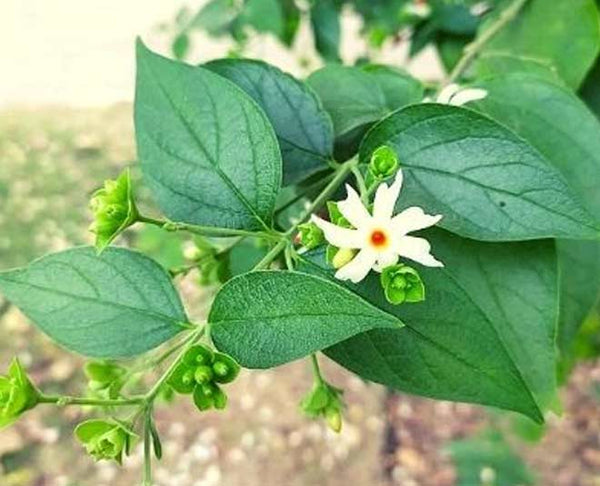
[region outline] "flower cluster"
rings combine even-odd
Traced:
[[[39,402],[39,393],[28,378],[19,361],[15,357],[10,366],[7,376],[0,376],[0,428],[4,427],[12,423],[21,415],[26,411],[34,407]]]
[[[230,383],[239,375],[240,367],[238,363],[228,355],[219,352],[215,352],[203,345],[195,345],[186,352],[178,366],[173,370],[167,382],[176,392],[183,394],[192,394],[195,405],[202,411],[212,408],[223,409],[227,406],[227,397],[219,385]]]
[[[301,401],[301,408],[304,413],[312,418],[324,417],[330,429],[336,432],[340,432],[342,427],[342,413],[343,404],[341,399],[343,391],[329,384],[322,380],[316,382],[313,388],[305,398]]]
[[[94,221],[89,229],[96,235],[96,247],[99,252],[103,250],[122,232],[128,227],[134,224],[138,218],[138,213],[133,199],[132,188],[129,171],[125,170],[116,180],[107,180],[102,188],[96,191],[93,195],[90,201],[90,207],[94,215]]]
[[[111,420],[92,419],[84,422],[78,425],[75,430],[75,436],[81,442],[88,452],[96,461],[103,460],[113,460],[121,465],[124,452],[128,455],[132,445],[137,436],[131,429],[128,424],[122,422],[115,419]]]

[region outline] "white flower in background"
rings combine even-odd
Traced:
[[[381,271],[386,267],[396,264],[401,256],[431,267],[443,267],[442,263],[430,254],[431,246],[425,238],[408,236],[408,233],[436,225],[442,217],[441,215],[427,215],[420,207],[411,207],[394,216],[393,212],[402,186],[402,172],[398,171],[394,182],[389,186],[383,182],[379,185],[375,197],[372,215],[365,206],[356,191],[350,186],[346,184],[347,198],[339,202],[337,206],[342,215],[355,229],[343,228],[313,215],[312,220],[323,232],[326,240],[332,245],[345,250],[359,250],[352,260],[337,271],[335,277],[341,280],[349,280],[356,283],[364,279],[371,269]]]
[[[431,7],[424,1],[420,0],[418,1],[414,1],[410,3],[405,4],[402,10],[404,14],[411,15],[421,18],[428,18],[431,14]]]
[[[478,88],[461,88],[458,84],[452,83],[442,89],[442,90],[437,97],[436,102],[441,104],[445,104],[457,106],[461,106],[472,101],[475,101],[483,99],[487,96],[488,92],[486,90]]]

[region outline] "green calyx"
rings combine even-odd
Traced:
[[[94,221],[89,229],[96,235],[95,245],[99,253],[103,251],[119,234],[137,221],[139,215],[134,202],[129,170],[127,169],[115,180],[107,180],[102,188],[94,193],[90,201],[90,207],[94,216]]]
[[[30,381],[17,358],[14,358],[9,368],[7,376],[0,376],[0,429],[14,422],[21,415],[26,411],[36,406],[39,400],[39,394],[37,390]]]
[[[309,222],[298,226],[299,233],[300,239],[301,244],[306,248],[310,250],[315,248],[322,244],[325,240],[324,235],[322,231],[315,223]]]
[[[315,383],[309,394],[305,396],[300,405],[303,412],[308,416],[312,418],[317,418],[321,417],[325,419],[327,424],[332,431],[339,433],[342,427],[342,407],[343,409],[342,395],[343,391],[323,381]]]
[[[399,166],[399,161],[396,153],[390,146],[383,145],[376,149],[372,154],[369,165],[369,169],[375,178],[380,179],[387,179],[395,174]]]
[[[75,436],[80,441],[87,451],[96,461],[103,460],[114,460],[121,465],[122,463],[123,452],[128,453],[132,443],[138,436],[131,429],[129,425],[116,420],[110,420],[92,419],[84,422],[78,425],[75,430]]]
[[[410,303],[420,302],[425,300],[425,290],[424,285],[418,273],[414,268],[401,264],[397,264],[385,268],[381,274],[381,284],[384,290],[385,296],[388,302],[397,305],[405,302]]]
[[[127,370],[123,367],[107,361],[94,361],[86,363],[83,371],[88,379],[88,388],[93,392],[100,395],[104,394],[109,398],[113,399],[118,397],[122,388],[125,383],[125,377]]]
[[[167,382],[169,386],[177,392],[183,394],[193,394],[193,400],[199,410],[203,411],[213,408],[220,410],[225,408],[227,403],[227,397],[218,385],[229,383],[236,379],[241,369],[239,365],[233,358],[226,354],[214,351],[203,345],[195,345],[186,352],[178,366],[172,372]]]

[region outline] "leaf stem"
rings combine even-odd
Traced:
[[[60,396],[40,394],[38,398],[38,403],[49,404],[54,404],[60,406],[68,406],[72,405],[87,406],[128,406],[141,405],[145,402],[143,397],[122,398],[116,399],[101,399],[86,397]]]
[[[137,221],[142,223],[149,224],[160,227],[168,231],[185,231],[203,236],[214,237],[233,237],[237,236],[250,237],[254,237],[270,239],[276,239],[280,236],[276,232],[258,231],[252,231],[239,229],[204,226],[151,218],[143,215],[139,215]]]
[[[470,44],[465,47],[463,56],[456,65],[444,83],[443,82],[440,90],[458,79],[468,68],[474,59],[493,37],[517,16],[528,0],[514,0],[509,6],[501,12],[497,20],[481,33],[481,35]]]
[[[314,354],[311,354],[311,360],[314,378],[320,384],[324,383],[324,379],[321,372],[320,367],[316,353],[312,353]]]

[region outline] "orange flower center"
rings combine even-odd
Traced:
[[[371,234],[370,239],[372,244],[377,247],[381,247],[386,245],[387,243],[387,237],[385,233],[383,231],[379,230],[374,230]]]

